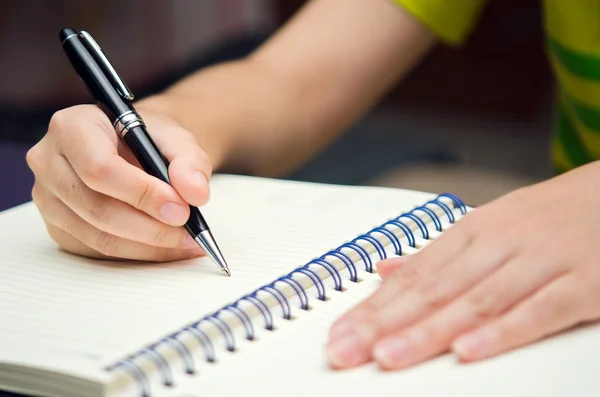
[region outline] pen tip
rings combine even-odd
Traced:
[[[227,276],[231,276],[227,263],[224,258],[219,249],[210,231],[208,229],[203,231],[195,237],[196,242],[202,247],[205,252],[218,266]]]

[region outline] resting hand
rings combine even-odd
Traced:
[[[194,257],[204,253],[181,226],[189,219],[189,205],[204,205],[209,198],[208,180],[211,174],[211,167],[206,155],[197,144],[192,135],[172,120],[154,111],[139,107],[152,137],[170,163],[169,174],[173,187],[144,172],[128,149],[118,137],[107,117],[95,106],[86,105],[69,108],[58,112],[52,118],[46,136],[27,153],[27,162],[36,176],[32,196],[45,222],[50,235],[63,249],[80,255],[97,258],[115,258],[154,261],[166,261]]]
[[[408,367],[451,350],[462,361],[472,361],[487,358],[533,342],[579,323],[600,318],[600,193],[600,164],[593,163],[548,181],[515,191],[472,212],[423,250],[410,256],[382,261],[377,268],[384,280],[379,290],[336,322],[330,331],[328,353],[331,365],[336,368],[350,368],[373,360],[383,369],[393,370]]]

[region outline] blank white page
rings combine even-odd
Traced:
[[[422,193],[395,189],[333,186],[271,180],[218,174],[211,183],[212,195],[210,203],[202,210],[231,268],[232,278],[224,277],[208,257],[164,264],[148,263],[96,261],[61,252],[47,234],[45,227],[33,204],[27,204],[0,214],[0,362],[45,368],[104,381],[105,373],[102,368],[183,326],[197,320],[348,240],[435,196]]]

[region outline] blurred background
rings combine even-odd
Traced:
[[[464,47],[457,50],[440,45],[370,113],[360,120],[337,142],[305,166],[285,178],[334,183],[392,186],[436,192],[451,191],[462,196],[469,204],[478,205],[517,187],[536,182],[554,175],[549,158],[549,139],[552,127],[553,83],[545,54],[539,0],[490,0],[477,27]],[[44,135],[52,113],[67,106],[92,102],[62,52],[57,34],[64,25],[87,30],[94,35],[138,98],[157,92],[192,71],[219,62],[246,56],[303,5],[303,0],[115,0],[91,1],[63,0],[0,1],[0,211],[30,200],[33,178],[25,162],[25,152]]]

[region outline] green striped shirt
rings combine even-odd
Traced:
[[[547,53],[557,80],[555,124],[553,135],[552,157],[557,169],[561,172],[577,167],[600,158],[600,0],[543,0],[543,6],[545,31],[547,38]],[[440,39],[452,45],[460,45],[468,35],[485,3],[485,0],[394,0],[439,35]]]

